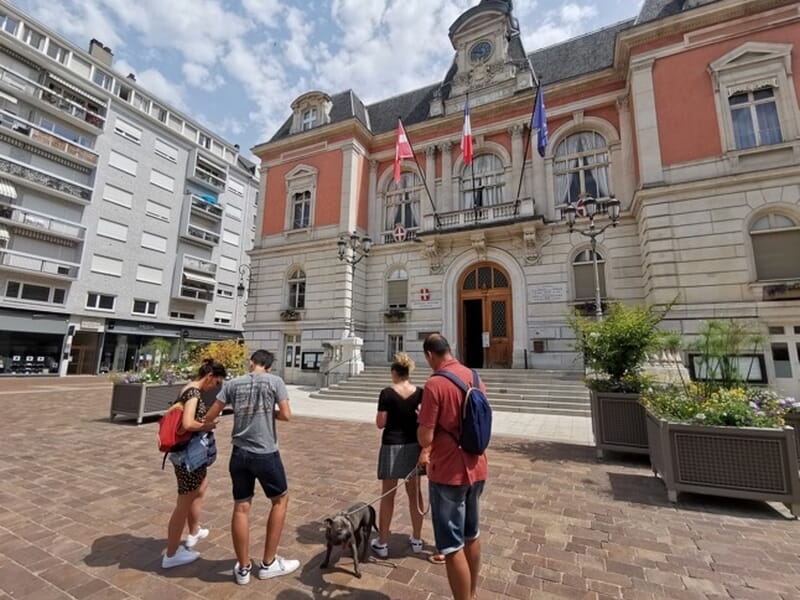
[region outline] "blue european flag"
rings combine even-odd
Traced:
[[[531,124],[531,129],[537,129],[537,146],[540,156],[544,158],[549,135],[545,107],[543,97],[542,84],[539,82]]]

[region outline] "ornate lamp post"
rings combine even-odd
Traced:
[[[620,213],[620,202],[613,196],[604,202],[610,221],[598,229],[594,221],[598,208],[598,201],[591,196],[582,195],[583,205],[590,224],[584,229],[575,230],[575,224],[578,210],[571,203],[562,209],[562,217],[566,218],[570,233],[575,231],[590,239],[593,262],[595,286],[596,315],[599,320],[603,318],[601,295],[596,246],[596,238],[603,233],[610,227],[616,227]]]
[[[237,293],[239,298],[244,297],[245,291],[249,292],[249,288],[251,275],[251,269],[250,265],[246,264],[242,264],[239,268],[239,283],[237,287]]]
[[[344,262],[350,266],[351,272],[351,285],[349,297],[350,310],[349,325],[349,337],[354,337],[354,320],[353,316],[354,298],[355,272],[356,265],[360,262],[368,255],[371,248],[372,242],[371,238],[367,236],[360,237],[356,231],[349,234],[342,234],[337,241],[338,253],[339,260]]]

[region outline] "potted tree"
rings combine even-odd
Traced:
[[[644,409],[639,402],[640,391],[649,380],[641,373],[648,357],[662,348],[665,335],[658,327],[672,305],[660,310],[656,307],[630,306],[617,302],[611,304],[602,321],[587,317],[577,312],[567,320],[575,335],[575,350],[582,355],[587,373],[586,384],[590,391],[592,424],[598,458],[602,458],[604,451],[609,450],[644,454],[648,452],[647,432]]]
[[[748,381],[752,366],[751,354],[743,354],[760,343],[760,336],[741,323],[712,321],[703,326],[692,349],[697,353],[695,381],[679,385],[650,386],[642,392],[642,402],[646,409],[647,433],[652,469],[665,483],[670,501],[675,502],[679,492],[683,491],[728,497],[783,502],[795,516],[800,515],[800,477],[798,473],[798,446],[794,428],[784,426],[786,415],[794,406],[794,399],[784,398],[764,387],[751,385]]]

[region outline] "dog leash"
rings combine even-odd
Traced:
[[[371,505],[375,503],[394,492],[407,482],[419,472],[419,467],[415,466],[403,479],[399,481],[397,485],[366,504]],[[420,486],[418,486],[417,509],[423,516],[427,514],[429,507],[422,513],[421,506],[424,502],[422,496],[422,491]],[[362,509],[359,508],[342,514],[348,517]]]

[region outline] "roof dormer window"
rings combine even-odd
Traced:
[[[290,128],[290,133],[298,133],[308,131],[317,127],[322,126],[330,122],[330,113],[332,106],[332,98],[323,92],[317,91],[312,91],[304,94],[297,98],[292,104],[293,116]]]
[[[318,117],[318,112],[316,108],[311,108],[303,112],[302,117],[302,131],[306,131],[311,129],[317,125]]]

